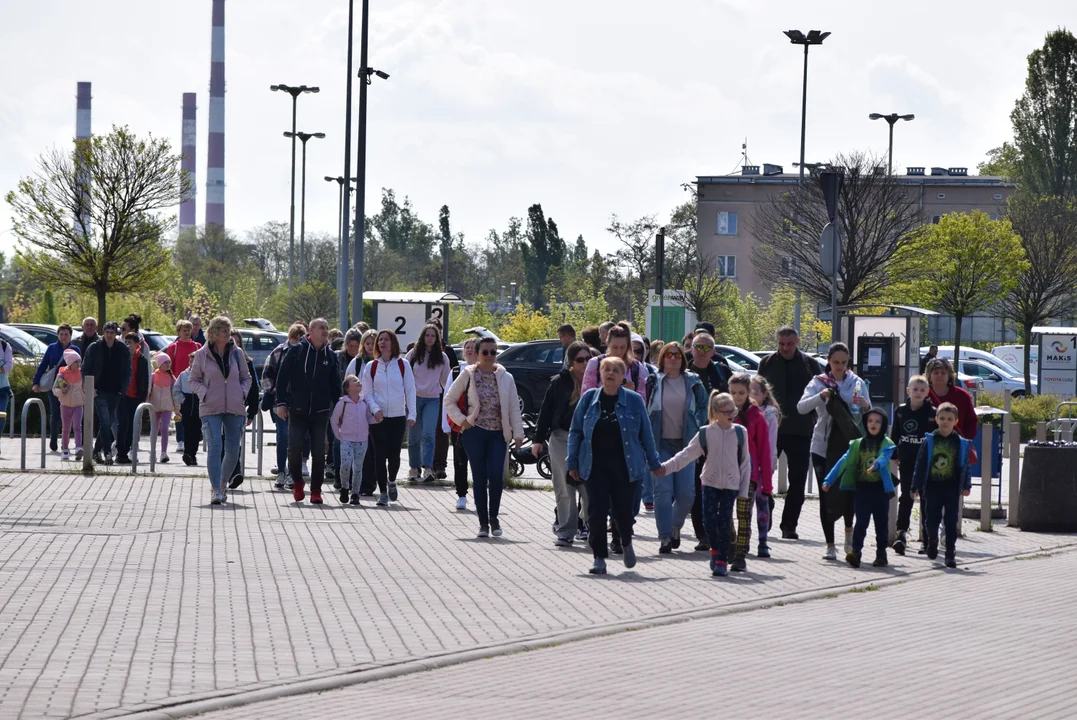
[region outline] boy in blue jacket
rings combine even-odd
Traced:
[[[894,495],[894,486],[890,472],[890,461],[896,447],[887,435],[888,418],[885,412],[878,408],[873,408],[865,413],[863,421],[867,433],[865,437],[852,440],[846,452],[826,477],[822,490],[829,493],[833,484],[840,480],[840,490],[854,492],[854,504],[855,522],[853,532],[853,550],[845,556],[847,561],[854,569],[860,566],[861,556],[869,521],[874,521],[876,537],[876,560],[872,563],[876,568],[888,565],[887,554],[889,501]]]
[[[960,436],[954,429],[958,419],[958,409],[953,403],[942,403],[936,411],[937,430],[927,435],[917,457],[913,481],[913,498],[922,493],[924,498],[925,518],[928,544],[927,555],[932,560],[937,559],[940,519],[945,524],[945,566],[956,569],[955,548],[957,538],[961,496],[968,496],[971,491],[970,463],[971,441]]]

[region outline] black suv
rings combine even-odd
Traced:
[[[537,413],[541,405],[550,382],[562,369],[564,353],[560,340],[550,339],[513,344],[507,349],[499,353],[497,360],[514,377],[523,413]]]

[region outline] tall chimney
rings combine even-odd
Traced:
[[[225,0],[213,0],[212,11],[211,69],[210,88],[208,160],[205,222],[207,226],[214,224],[224,228],[225,222],[225,54]]]
[[[76,140],[89,140],[92,134],[91,111],[91,82],[77,82]],[[83,232],[88,234],[90,230],[90,218],[88,208],[75,217],[75,222],[83,227]],[[83,193],[84,197],[84,202],[88,205],[90,198],[89,178],[80,172],[83,177],[80,183],[85,185]]]
[[[196,225],[196,153],[197,119],[196,93],[183,93],[182,122],[182,151],[181,169],[189,174],[192,186],[192,196],[181,204],[179,218],[179,228],[181,232]]]

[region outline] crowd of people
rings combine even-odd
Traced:
[[[629,569],[636,563],[633,526],[641,512],[654,514],[661,556],[680,550],[684,523],[691,517],[696,552],[708,553],[711,573],[745,572],[755,524],[755,558],[770,559],[775,467],[785,454],[789,488],[778,524],[782,539],[796,542],[808,475],[813,470],[822,493],[819,505],[828,561],[839,559],[834,523],[843,520],[845,562],[859,568],[869,523],[875,523],[875,566],[886,566],[888,548],[901,555],[908,549],[913,504],[920,501],[919,551],[936,559],[943,525],[945,564],[954,567],[960,497],[968,494],[977,427],[971,396],[958,384],[949,360],[934,357],[908,383],[906,402],[891,417],[871,404],[868,386],[852,371],[848,346],[833,342],[823,365],[799,349],[799,336],[791,326],[777,330],[777,351],[762,360],[756,375],[734,370],[716,350],[714,326],[702,322],[680,342],[649,341],[625,322],[609,322],[580,332],[568,324],[557,329],[565,359],[541,403],[529,452],[549,455],[555,497],[554,544],[560,548],[588,542],[594,558],[590,573],[606,574],[609,555],[620,555]],[[322,318],[291,326],[258,375],[228,317],[214,317],[203,332],[198,317],[176,323],[177,339],[160,353],[151,353],[140,332],[141,317],[130,315],[121,324],[85,319],[78,339],[62,324],[34,376],[34,391],[50,392],[50,436],[54,452],[62,435],[62,457],[82,460],[83,377],[94,377],[93,460],[101,464],[130,463],[135,407],[149,401],[156,415],[161,462],[168,462],[169,426],[173,417],[184,464],[195,466],[204,437],[212,505],[227,503],[227,491],[244,483],[240,459],[243,430],[261,410],[272,412],[276,430],[275,489],[291,491],[296,503],[323,504],[323,484],[331,481],[341,504],[358,505],[368,496],[380,507],[398,502],[403,440],[408,437],[408,482],[428,484],[447,477],[448,449],[452,447],[456,510],[467,510],[470,482],[481,538],[503,535],[499,512],[511,450],[522,453],[526,437],[514,378],[498,361],[496,340],[472,338],[462,345],[463,360],[445,340],[438,319],[429,319],[413,345],[402,349],[395,332],[358,325],[341,333]],[[896,541],[888,543],[890,500],[899,493]],[[0,386],[9,364],[0,361]]]

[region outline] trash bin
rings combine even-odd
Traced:
[[[976,463],[971,466],[971,477],[982,477],[981,460],[983,453],[983,437],[984,417],[1001,416],[1009,414],[1006,411],[988,406],[975,407],[976,414],[979,421],[977,433],[974,441],[978,459]],[[1000,421],[992,424],[996,425],[993,435],[992,479],[997,479],[1001,481],[1002,473],[1002,458],[1003,436]]]

